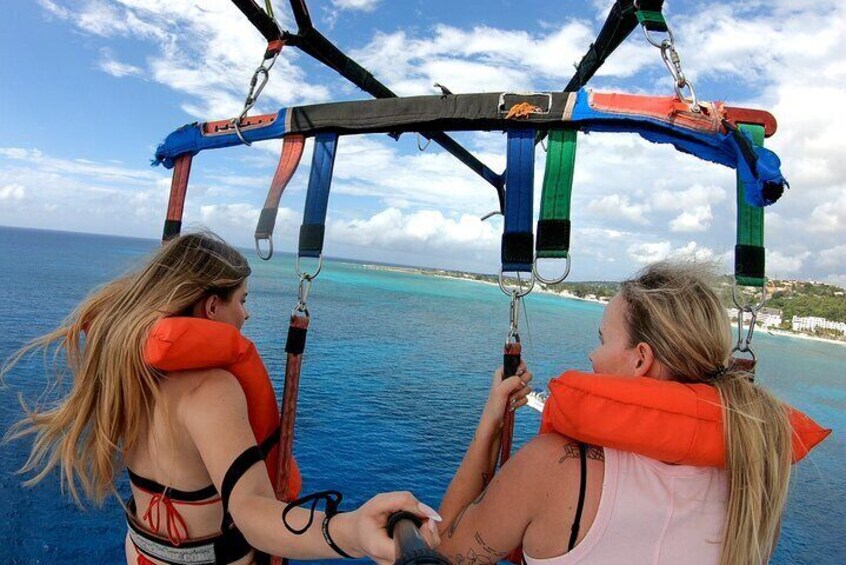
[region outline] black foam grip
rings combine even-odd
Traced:
[[[516,374],[520,364],[521,360],[521,356],[518,354],[513,354],[505,353],[503,359],[503,378],[508,378]]]
[[[181,229],[181,220],[176,220],[166,219],[164,225],[162,239],[164,241],[168,241],[180,235]]]
[[[501,254],[503,263],[532,263],[533,259],[533,234],[530,232],[515,232],[511,233],[503,233],[502,240]]]
[[[325,224],[304,224],[300,226],[299,243],[299,252],[322,252],[325,232]]]
[[[765,275],[765,248],[760,246],[754,246],[739,244],[735,248],[735,271],[736,275],[750,277],[763,278]]]
[[[299,355],[303,354],[305,348],[307,333],[307,329],[290,326],[288,332],[285,350],[287,354]]]
[[[537,227],[536,249],[539,251],[558,251],[560,250],[569,251],[570,242],[571,226],[570,220],[564,219],[558,220],[554,219],[538,220]]]
[[[255,232],[255,238],[266,238],[272,235],[276,220],[278,211],[278,208],[262,208]]]

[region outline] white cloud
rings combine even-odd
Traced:
[[[695,184],[684,190],[671,190],[664,188],[657,191],[652,198],[652,206],[657,210],[684,210],[692,207],[698,208],[712,204],[722,202],[726,197],[726,190],[720,186],[714,185]]]
[[[341,10],[360,11],[364,11],[366,12],[374,10],[381,0],[332,0],[332,5]]]
[[[766,249],[766,267],[769,274],[776,277],[795,274],[801,271],[804,261],[810,256],[810,252],[804,251],[794,255],[788,255],[782,251],[770,249]]]
[[[710,226],[713,217],[712,210],[710,205],[697,206],[683,212],[670,222],[670,230],[673,232],[702,232],[707,230]]]
[[[629,197],[616,194],[601,197],[591,202],[588,206],[588,210],[594,214],[599,215],[606,219],[622,219],[639,224],[648,224],[649,222],[645,215],[650,211],[650,205],[645,203],[637,204],[630,203]]]
[[[26,190],[24,186],[20,184],[16,184],[12,183],[4,186],[0,186],[0,202],[13,201],[19,201],[24,199],[26,194]]]
[[[638,243],[630,245],[627,250],[628,256],[637,263],[642,264],[646,264],[670,258],[676,258],[700,261],[709,261],[721,259],[714,250],[700,245],[692,241],[681,247],[673,249],[671,241],[661,241],[659,242],[650,242]]]
[[[665,259],[670,256],[672,249],[671,241],[662,241],[660,242],[655,242],[639,243],[630,245],[627,250],[628,256],[637,263],[646,264]]]
[[[823,268],[832,269],[846,270],[846,245],[840,245],[835,247],[823,250],[818,255],[818,262]]]
[[[362,247],[380,247],[396,250],[405,250],[412,246],[418,251],[448,252],[457,256],[463,251],[495,250],[500,243],[500,231],[489,222],[483,222],[477,217],[465,215],[455,218],[447,218],[439,210],[422,210],[407,214],[397,208],[388,208],[365,220],[335,221],[330,222],[328,230],[331,238],[349,244]]]
[[[118,61],[114,57],[108,50],[104,50],[98,67],[105,72],[115,77],[120,78],[131,76],[139,76],[143,74],[143,70],[139,67]]]
[[[832,233],[839,233],[846,236],[846,194],[840,196],[837,200],[820,204],[814,208],[809,219],[808,225],[808,229],[813,232]]]

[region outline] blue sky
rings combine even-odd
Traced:
[[[0,25],[0,224],[158,238],[166,205],[170,171],[148,166],[155,147],[171,130],[187,122],[228,118],[239,112],[250,77],[262,54],[263,40],[227,0],[10,0]],[[767,212],[768,271],[771,276],[824,280],[846,286],[846,120],[841,110],[846,102],[846,9],[837,1],[666,2],[685,71],[702,99],[769,109],[779,120],[779,132],[767,144],[779,153],[792,190]],[[316,27],[402,95],[434,93],[432,83],[441,82],[456,92],[560,90],[599,28],[611,3],[604,1],[535,2],[525,1],[309,0]],[[731,171],[627,135],[597,134],[580,137],[573,208],[573,279],[620,278],[649,261],[679,255],[719,260],[730,270],[734,240],[734,177]],[[332,256],[493,272],[498,267],[501,220],[478,220],[497,205],[491,188],[434,145],[421,153],[412,134],[396,142],[386,136],[342,137],[329,211],[326,253]],[[237,244],[249,246],[281,144],[275,141],[199,155],[194,162],[185,216],[188,225],[209,227]],[[367,97],[296,50],[285,49],[255,111],[268,112],[287,106]],[[637,29],[590,84],[596,89],[669,95],[672,85],[657,52]],[[277,249],[294,251],[311,150],[308,146],[299,170],[283,198],[276,233]],[[505,141],[499,132],[456,136],[495,171],[504,168]],[[292,27],[287,2],[273,2],[283,27]],[[544,155],[539,147],[537,183],[541,181]]]

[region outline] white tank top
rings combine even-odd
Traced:
[[[587,534],[571,552],[554,558],[535,559],[524,553],[527,565],[614,564],[657,564],[713,565],[719,562],[728,495],[727,472],[718,468],[669,465],[636,454],[605,448],[605,474],[597,515]]]

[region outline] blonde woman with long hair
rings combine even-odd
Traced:
[[[328,517],[299,507],[290,508],[282,522],[286,504],[276,500],[268,474],[257,458],[243,460],[239,455],[258,451],[250,424],[245,393],[233,374],[221,369],[193,370],[165,374],[144,363],[144,347],[151,329],[163,318],[183,316],[213,320],[240,329],[249,316],[246,305],[250,268],[244,256],[211,233],[181,235],[163,246],[140,270],[105,285],[82,302],[58,329],[40,338],[18,353],[4,369],[6,374],[26,352],[39,348],[60,352],[73,381],[69,394],[55,407],[31,411],[10,433],[11,438],[34,435],[33,449],[22,471],[33,473],[27,484],[37,484],[58,467],[64,485],[79,503],[83,495],[98,504],[114,490],[115,481],[124,467],[131,472],[133,501],[128,519],[140,536],[125,539],[128,564],[205,563],[247,564],[256,562],[257,552],[299,559],[333,558],[344,554],[391,563],[395,547],[383,529],[390,513],[404,509],[431,520],[438,516],[409,493],[379,494],[353,512]],[[155,543],[181,532],[174,543]],[[229,495],[226,510],[219,494],[227,490]],[[144,532],[143,524],[155,525]]]
[[[522,367],[515,376],[501,382],[498,371],[475,436],[440,508],[444,519],[439,550],[457,563],[492,563],[522,544],[523,558],[528,565],[563,565],[573,563],[674,563],[736,565],[766,563],[776,544],[788,488],[791,459],[791,427],[783,404],[743,373],[730,371],[731,335],[727,314],[701,266],[664,262],[652,265],[624,284],[607,306],[599,327],[599,344],[589,357],[595,373],[709,384],[716,388],[722,401],[726,440],[725,468],[673,465],[624,451],[581,444],[553,432],[537,436],[512,457],[488,486],[499,446],[499,432],[508,399],[516,406],[524,405],[531,374]]]

